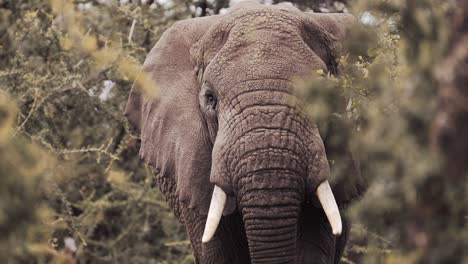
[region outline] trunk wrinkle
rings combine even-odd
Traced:
[[[256,148],[249,150],[245,152],[238,158],[239,160],[238,162],[240,163],[249,156],[255,156],[255,155],[264,153],[268,152],[272,152],[278,154],[282,154],[290,156],[296,159],[301,166],[307,167],[307,164],[302,160],[301,155],[294,150],[286,148],[287,147],[259,147],[261,148]]]
[[[275,92],[284,93],[291,96],[295,96],[294,95],[291,91],[284,89],[277,89],[269,87],[265,88],[262,88],[250,90],[245,90],[237,94],[229,100],[227,105],[232,106],[230,107],[235,108],[233,107],[239,104],[238,98],[242,96],[248,94],[258,92],[266,92],[270,93],[271,92]],[[233,104],[234,100],[237,100],[237,104]]]

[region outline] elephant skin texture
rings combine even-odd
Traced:
[[[359,165],[344,142],[341,147],[325,148],[329,134],[322,139],[316,124],[301,111],[301,100],[294,95],[293,84],[295,80],[308,77],[312,71],[321,69],[332,74],[337,74],[336,58],[348,27],[356,22],[352,15],[344,14],[327,14],[305,13],[287,4],[265,6],[252,2],[240,2],[225,14],[179,21],[165,32],[146,58],[142,71],[154,84],[149,88],[159,92],[158,98],[146,95],[139,82],[135,82],[129,97],[125,116],[141,136],[140,156],[154,169],[159,187],[174,212],[185,225],[194,250],[197,263],[338,263],[346,243],[349,223],[343,218],[343,230],[339,236],[334,236],[326,214],[317,201],[316,188],[329,178],[338,207],[342,208],[362,193],[364,184],[359,173]],[[216,184],[227,196],[222,218],[213,237],[208,243],[201,243],[213,190]],[[338,181],[332,181],[327,155],[332,155],[345,165],[346,177]]]

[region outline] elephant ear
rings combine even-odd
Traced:
[[[338,74],[337,60],[342,48],[342,44],[351,28],[355,25],[357,20],[353,15],[341,13],[323,13],[305,12],[305,31],[304,40],[315,53],[324,61],[327,66],[328,70],[331,74]]]
[[[355,151],[352,150],[351,143],[351,125],[338,115],[332,115],[325,130],[320,132],[326,132],[322,136],[325,145],[327,156],[330,162],[331,174],[331,185],[337,202],[340,207],[345,207],[352,201],[361,197],[367,188],[367,184],[361,173],[360,163]],[[353,15],[341,13],[318,13],[308,12],[306,13],[312,24],[316,23],[325,33],[324,39],[332,42],[326,43],[330,48],[326,53],[321,56],[327,64],[331,73],[338,74],[337,61],[339,55],[343,52],[342,45],[353,26],[358,26],[357,20]],[[342,105],[344,109],[345,103],[343,99]]]
[[[339,115],[333,114],[329,120],[323,136],[326,151],[330,166],[331,174],[331,184],[337,203],[341,208],[345,207],[351,202],[361,197],[365,192],[367,188],[367,183],[361,172],[360,159],[356,152],[351,145],[353,134],[352,125]]]
[[[152,80],[151,90],[159,90],[159,98],[153,98],[146,95],[141,86],[139,81],[135,82],[130,94],[125,112],[130,123],[140,134],[141,140],[140,157],[150,165],[158,174],[159,186],[177,215],[180,213],[179,206],[181,201],[192,208],[197,206],[203,211],[207,211],[212,192],[213,186],[209,181],[212,146],[207,136],[208,132],[205,126],[205,122],[200,112],[198,95],[200,87],[198,80],[198,71],[197,63],[193,53],[198,41],[209,27],[217,20],[220,16],[210,16],[179,21],[162,34],[160,39],[147,56],[141,74]]]
[[[329,34],[333,36],[336,40],[340,42],[344,41],[350,29],[357,24],[357,19],[353,15],[345,13],[321,13],[307,12],[308,17],[314,20]]]

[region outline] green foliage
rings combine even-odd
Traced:
[[[348,54],[342,58],[342,75],[338,77],[325,76],[310,82],[300,89],[309,103],[308,112],[317,120],[321,121],[321,130],[326,130],[331,115],[338,115],[350,127],[352,136],[351,145],[360,158],[364,176],[369,183],[369,190],[363,199],[348,211],[354,221],[351,245],[347,248],[347,262],[384,263],[460,263],[467,260],[468,235],[466,226],[467,208],[466,181],[461,185],[450,182],[446,173],[451,165],[449,161],[441,159],[429,140],[431,123],[437,106],[436,92],[438,84],[434,76],[434,70],[441,62],[446,53],[449,36],[447,20],[448,11],[454,7],[443,1],[362,1],[353,3],[353,10],[356,14],[371,13],[374,18],[374,25],[352,30],[348,42],[344,47]]]
[[[37,222],[38,215],[36,212],[41,205],[38,201],[40,194],[37,190],[41,179],[41,175],[45,173],[47,165],[45,160],[41,159],[42,152],[37,147],[30,144],[25,140],[21,138],[17,140],[13,141],[11,136],[14,132],[13,126],[16,114],[16,108],[4,94],[0,94],[0,154],[2,158],[0,161],[0,193],[0,231],[2,235],[0,242],[0,262],[9,264],[14,256],[23,258],[28,246],[22,242],[32,235],[28,227]],[[24,164],[24,166],[16,166],[19,164]]]
[[[189,17],[191,13],[185,5],[177,5],[169,9],[160,8],[153,9],[139,5],[100,4],[77,13],[78,5],[70,6],[69,2],[15,1],[3,4],[0,9],[2,44],[0,53],[1,103],[1,155],[8,158],[1,161],[1,191],[0,228],[2,233],[0,259],[12,263],[52,262],[131,263],[180,263],[191,262],[191,252],[183,230],[154,187],[152,173],[138,160],[138,139],[130,133],[122,113],[135,73],[149,51],[164,30],[178,19]],[[18,115],[14,114],[15,104],[6,97],[15,99],[19,108]],[[71,28],[69,22],[79,22]]]

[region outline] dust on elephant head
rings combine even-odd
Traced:
[[[228,259],[243,258],[254,263],[292,263],[306,259],[304,251],[308,247],[301,244],[302,217],[307,214],[307,204],[318,197],[326,215],[325,233],[341,234],[341,221],[337,206],[348,202],[359,195],[360,186],[343,187],[344,183],[334,186],[336,201],[328,183],[330,173],[325,146],[316,124],[300,111],[302,101],[293,94],[293,80],[309,76],[312,70],[321,69],[332,74],[337,74],[336,57],[347,27],[355,21],[352,15],[304,13],[290,5],[263,6],[253,2],[241,2],[226,14],[180,21],[166,31],[147,57],[142,70],[155,82],[153,89],[161,89],[159,98],[147,97],[136,84],[131,91],[126,111],[129,121],[141,134],[140,156],[157,171],[162,190],[176,212],[186,224],[197,258],[200,262],[229,263]],[[229,237],[225,228],[216,232],[217,225],[229,226],[228,218],[237,214],[241,220],[235,223],[243,226],[229,228],[241,231],[240,240],[244,237],[247,253],[239,249],[229,257],[224,244],[219,239],[211,242],[211,252],[201,253],[201,240],[208,242],[213,237]],[[224,252],[215,254],[216,250]]]

